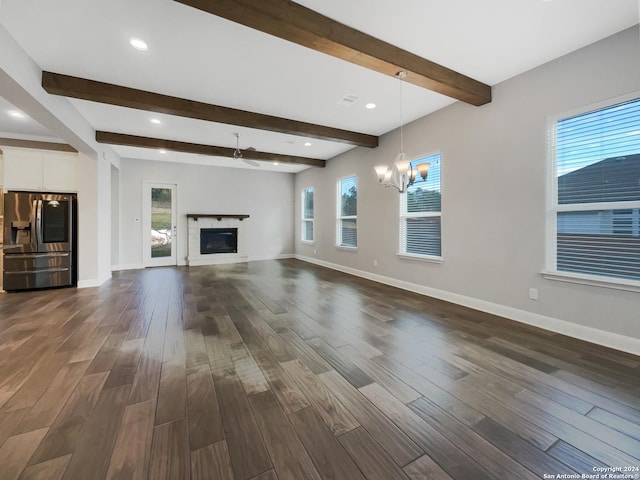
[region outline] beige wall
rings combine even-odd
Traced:
[[[561,331],[603,337],[602,343],[611,344],[624,339],[607,335],[606,331],[640,340],[640,323],[638,319],[639,293],[546,280],[540,275],[545,265],[545,208],[547,197],[547,124],[550,116],[630,93],[640,88],[640,45],[637,26],[495,86],[491,103],[480,108],[458,103],[413,122],[405,128],[405,151],[412,158],[438,151],[442,153],[443,234],[443,263],[437,264],[398,258],[398,192],[378,185],[373,166],[391,161],[399,150],[398,131],[383,136],[378,150],[358,148],[329,161],[326,169],[311,169],[296,175],[296,203],[295,223],[296,254],[369,276],[379,275],[383,281],[390,281],[455,301]],[[356,253],[335,248],[336,179],[356,172],[359,181],[358,208],[359,247]],[[315,188],[316,216],[316,242],[311,246],[300,241],[300,192],[309,185]],[[529,287],[539,289],[539,301],[533,301],[528,298]],[[640,343],[632,342],[632,348],[640,348]]]

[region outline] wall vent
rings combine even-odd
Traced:
[[[356,103],[359,98],[358,96],[350,94],[348,94],[338,101],[337,104],[343,106],[351,106]]]

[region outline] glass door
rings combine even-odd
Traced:
[[[145,266],[168,266],[177,264],[176,243],[177,226],[176,205],[176,184],[145,183],[145,208],[143,237],[144,259]]]

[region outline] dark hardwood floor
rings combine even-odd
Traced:
[[[0,480],[194,479],[279,480],[332,479],[429,480],[538,479],[565,474],[596,474],[600,468],[628,468],[626,479],[640,476],[640,358],[294,260],[193,268],[161,268],[118,273],[101,289],[66,289],[0,295]]]

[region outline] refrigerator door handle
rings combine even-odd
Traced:
[[[50,257],[48,258],[67,257],[70,255],[70,252],[38,252],[34,253],[22,254],[24,253],[11,254],[11,258],[18,259],[34,259],[43,258]]]
[[[41,251],[41,246],[43,242],[42,221],[42,204],[44,203],[40,199],[36,201],[36,214],[35,218],[36,222],[36,230],[35,228],[36,234],[35,233],[36,240],[36,244],[37,246],[36,251]]]

